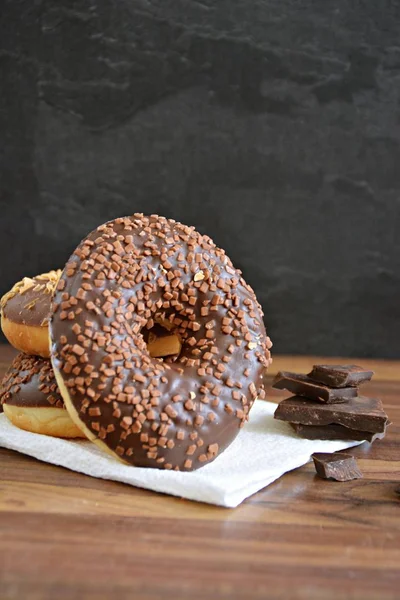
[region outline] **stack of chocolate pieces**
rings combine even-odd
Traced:
[[[367,397],[359,395],[359,386],[371,380],[374,373],[356,365],[315,365],[308,375],[285,372],[279,372],[273,381],[273,387],[279,389],[285,389],[293,393],[293,396],[281,402],[276,409],[274,418],[288,422],[299,436],[306,439],[372,441],[384,437],[388,423],[388,418],[379,399]]]

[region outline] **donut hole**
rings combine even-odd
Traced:
[[[180,354],[182,346],[180,339],[174,332],[157,323],[150,329],[144,329],[141,331],[149,353],[154,358],[168,359],[169,362],[177,360]]]

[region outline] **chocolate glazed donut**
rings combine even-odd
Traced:
[[[4,412],[10,421],[19,428],[35,433],[67,438],[85,437],[69,416],[59,391],[51,365],[50,360],[21,353],[16,356],[1,383],[0,388],[0,404],[4,407]]]
[[[58,270],[31,277],[25,277],[14,285],[12,289],[0,299],[0,309],[1,327],[5,336],[14,347],[24,353],[50,358],[48,325],[52,296],[62,271]]]
[[[106,223],[93,232],[78,246],[65,267],[55,294],[50,329],[52,363],[61,392],[70,415],[89,438],[121,459],[136,466],[192,471],[210,462],[231,443],[248,418],[249,411],[256,397],[264,398],[263,377],[270,362],[270,341],[265,332],[262,310],[254,294],[224,252],[215,246],[211,239],[184,225],[155,215],[148,217],[137,214]],[[182,352],[173,363],[150,357],[141,330],[168,321],[182,341]]]

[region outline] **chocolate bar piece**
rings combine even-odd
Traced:
[[[364,431],[368,431],[374,433],[384,433],[388,422],[388,418],[379,399],[365,397],[361,396],[350,400],[346,403],[336,404],[323,404],[319,402],[312,402],[296,395],[281,402],[278,406],[274,414],[275,418],[292,423],[299,423],[305,425],[316,425],[316,426],[333,424],[342,425],[351,429]]]
[[[336,388],[357,387],[362,384],[371,380],[374,372],[355,365],[314,365],[313,370],[307,375],[310,379],[327,385]]]
[[[356,397],[358,393],[357,389],[353,387],[336,389],[314,382],[306,375],[293,373],[282,371],[277,374],[273,382],[272,387],[278,389],[285,389],[296,395],[308,398],[319,402],[330,403],[346,402],[351,398]]]
[[[311,456],[318,476],[324,479],[332,479],[341,482],[362,478],[363,475],[359,469],[355,458],[349,454],[339,453],[332,454],[330,453],[316,453]]]
[[[350,429],[341,425],[330,424],[325,426],[305,425],[297,423],[291,423],[292,427],[299,437],[312,440],[342,440],[367,441],[371,443],[377,439],[381,439],[385,436],[385,432],[381,433],[372,433],[372,432]]]

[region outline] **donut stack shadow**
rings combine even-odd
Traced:
[[[356,365],[315,365],[308,375],[285,372],[279,372],[274,379],[272,388],[289,390],[294,395],[280,402],[274,414],[275,418],[289,423],[299,437],[309,439],[355,441],[367,441],[371,443],[384,437],[389,422],[380,399],[360,395],[360,386],[372,380],[373,372]]]

